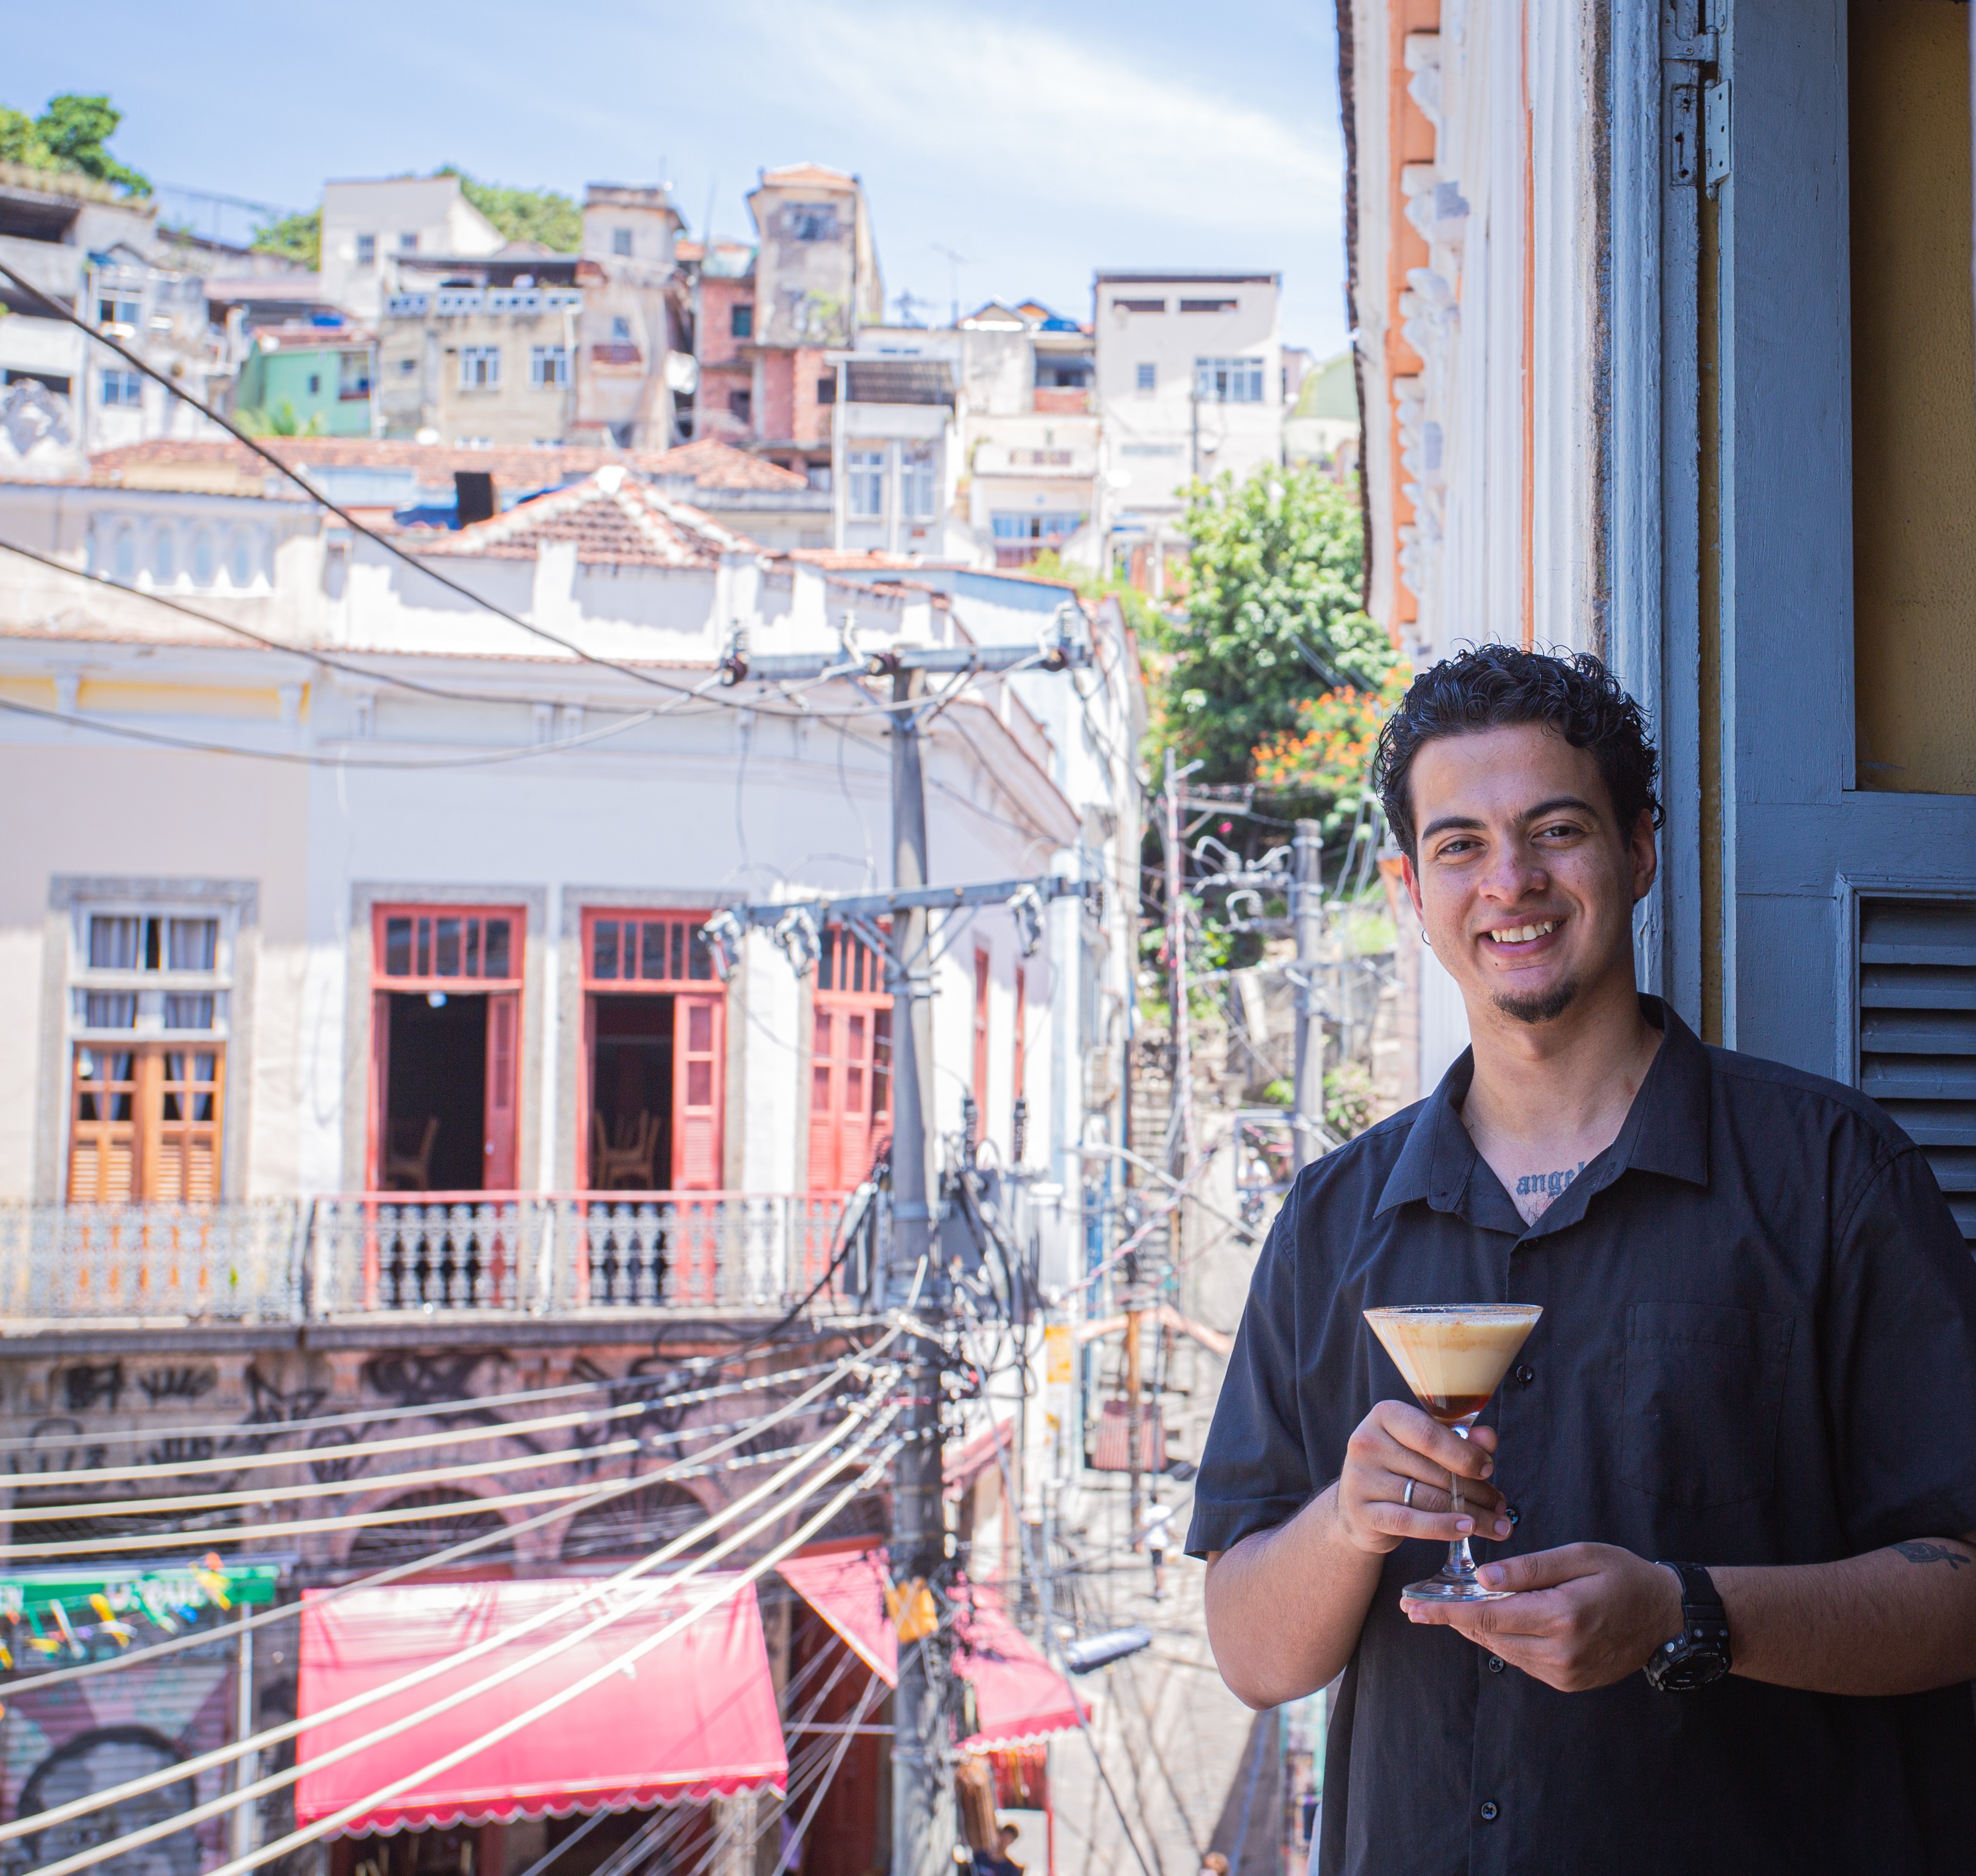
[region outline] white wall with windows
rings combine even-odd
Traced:
[[[80,572],[127,536],[141,591],[167,538],[181,582],[203,529],[212,542],[216,585],[192,602],[297,649],[236,644],[103,585],[36,569],[0,591],[0,626],[58,620],[35,636],[0,629],[0,693],[46,714],[0,717],[0,790],[37,807],[15,825],[0,883],[0,1029],[23,1040],[0,1067],[0,1195],[179,1199],[337,1191],[361,1175],[372,1069],[369,907],[397,902],[523,908],[519,1182],[568,1188],[583,997],[564,982],[586,909],[606,905],[703,912],[729,897],[868,887],[883,880],[891,774],[883,714],[851,686],[820,690],[795,714],[771,693],[726,692],[650,718],[650,691],[528,645],[384,562],[331,555],[302,505],[185,494],[0,486],[0,534],[50,549]],[[563,543],[538,562],[463,560],[448,568],[510,608],[658,671],[710,668],[736,617],[781,649],[828,649],[847,609],[863,640],[1035,643],[1068,593],[1037,582],[936,569],[892,592],[787,562],[764,574],[753,554],[720,569],[576,563]],[[1102,628],[1099,668],[1079,684],[1035,673],[970,688],[929,729],[927,790],[937,879],[1016,879],[1064,865],[1129,879],[1135,827],[1134,666],[1116,622]],[[976,946],[989,955],[987,1138],[1012,1152],[1019,969],[1032,1164],[1052,1152],[1052,1028],[1060,997],[1047,944],[1025,960],[1016,919],[1000,907],[974,915],[943,967],[936,1011],[939,1125],[951,1133],[975,1077]],[[723,1181],[759,1190],[802,1185],[809,1044],[802,991],[779,951],[749,947],[725,1059],[729,1123]],[[260,530],[272,583],[235,595],[223,563],[229,530]],[[1110,1009],[1122,1008],[1131,951],[1122,926],[1102,944]],[[910,450],[940,439],[887,438],[888,503],[904,499]],[[660,823],[627,823],[627,798],[664,801]],[[316,650],[378,671],[376,684],[316,662]],[[457,698],[392,685],[416,665],[417,680]]]
[[[880,404],[847,402],[838,406],[832,482],[836,490],[835,541],[837,546],[973,561],[982,559],[966,516],[954,513],[960,461],[955,412],[939,404]]]
[[[1098,275],[1095,285],[1096,394],[1104,430],[1103,476],[1112,528],[1128,536],[1173,527],[1184,506],[1182,492],[1191,480],[1232,473],[1239,480],[1260,465],[1280,463],[1285,406],[1276,275],[1203,273],[1166,276],[1123,272]]]

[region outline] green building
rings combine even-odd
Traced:
[[[368,336],[348,327],[292,326],[259,331],[238,381],[235,399],[236,412],[281,434],[353,436],[371,435],[375,348]]]

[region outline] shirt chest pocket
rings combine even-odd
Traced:
[[[1754,1310],[1656,1301],[1634,1304],[1627,1311],[1621,1473],[1625,1484],[1671,1504],[1694,1509],[1729,1505],[1767,1496],[1773,1489],[1779,1426],[1794,1318]]]

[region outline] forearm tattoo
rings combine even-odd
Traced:
[[[1947,1561],[1953,1571],[1973,1561],[1965,1552],[1933,1542],[1918,1540],[1899,1542],[1891,1547],[1909,1561],[1918,1564]]]

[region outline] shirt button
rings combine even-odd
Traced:
[[[1499,1807],[1494,1801],[1484,1801],[1480,1807],[1480,1816],[1484,1822],[1494,1822],[1500,1815]]]
[[[1500,1674],[1503,1671],[1505,1664],[1501,1657],[1492,1654],[1487,1657],[1487,1664],[1488,1670],[1494,1674]]]
[[[1518,1363],[1514,1370],[1515,1377],[1521,1383],[1526,1385],[1533,1383],[1536,1376],[1534,1369],[1527,1363]]]
[[[1513,1528],[1520,1523],[1520,1511],[1513,1505],[1506,1505],[1503,1508],[1503,1515]]]

